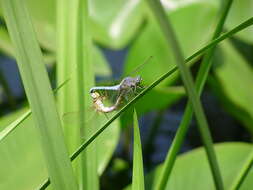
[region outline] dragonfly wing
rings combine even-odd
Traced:
[[[84,124],[85,123],[89,120],[95,117],[96,116],[96,112],[92,108],[88,108],[83,111],[78,111],[68,112],[64,114],[63,113],[62,120],[63,124],[66,125],[78,125],[78,123]],[[85,117],[85,113],[86,113],[89,112],[89,116],[87,117]]]
[[[79,124],[83,125],[92,126],[100,126],[100,124],[107,121],[109,117],[109,114],[104,113],[100,113],[95,110],[93,110],[95,109],[91,107],[87,109],[85,110],[87,111],[76,111],[65,113],[62,117],[62,121],[65,126],[67,126],[74,127],[79,125]],[[85,113],[86,113],[89,112],[88,116],[86,117],[85,118]]]

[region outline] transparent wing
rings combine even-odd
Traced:
[[[79,125],[83,125],[97,127],[101,126],[102,124],[106,122],[113,113],[105,113],[97,112],[93,107],[90,107],[86,108],[82,111],[76,111],[65,113],[62,117],[62,121],[65,126],[70,127],[78,127]],[[88,116],[84,115],[88,112]]]
[[[62,120],[64,125],[78,125],[81,121],[81,124],[87,123],[88,121],[93,119],[96,115],[97,113],[92,108],[88,108],[82,111],[78,111],[68,112],[64,114],[63,113]],[[89,112],[89,116],[84,115],[86,114],[84,113]]]
[[[147,57],[145,61],[142,63],[136,66],[131,72],[126,75],[126,76],[130,76],[138,74],[144,67],[153,57],[154,56],[149,56],[151,57]]]

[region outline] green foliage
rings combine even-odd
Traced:
[[[253,91],[251,87],[253,82],[253,72],[252,68],[240,54],[235,49],[230,42],[224,42],[219,45],[219,52],[217,53],[215,69],[214,71],[215,73],[216,79],[211,81],[211,83],[215,89],[214,89],[218,96],[222,101],[227,108],[229,112],[230,112],[236,117],[242,121],[251,133],[253,133],[253,110],[251,105],[253,105],[253,100],[251,95]]]
[[[53,97],[53,93],[50,87],[49,79],[43,61],[42,56],[33,28],[29,14],[24,3],[19,1],[14,0],[8,1],[2,0],[1,2],[3,7],[5,18],[11,38],[15,48],[15,52],[18,65],[25,89],[33,115],[34,121],[40,141],[43,152],[43,154],[54,189],[77,189],[77,185],[68,155],[67,149],[64,143],[64,139],[59,116],[56,109],[56,105]]]
[[[214,31],[221,30],[221,26],[214,26],[220,14],[221,3],[217,0],[179,0],[161,1],[166,11],[162,20],[162,25],[169,19],[178,40],[177,44],[173,35],[169,37],[162,35],[165,27],[157,24],[157,18],[153,16],[145,1],[137,0],[115,0],[65,1],[47,0],[43,1],[25,0],[21,3],[16,0],[0,0],[0,51],[8,56],[17,58],[26,91],[33,113],[25,106],[0,119],[0,162],[3,179],[0,184],[0,189],[37,189],[41,184],[45,188],[58,177],[52,179],[52,165],[62,164],[69,169],[60,172],[59,179],[64,178],[64,182],[75,186],[75,180],[79,182],[79,187],[85,189],[98,189],[98,175],[102,175],[106,167],[110,168],[110,159],[114,163],[118,158],[112,157],[119,140],[120,128],[119,116],[124,113],[121,124],[126,130],[132,115],[129,110],[135,107],[139,117],[149,112],[169,108],[187,94],[179,81],[179,73],[176,66],[176,62],[186,63],[188,68],[194,64],[196,70],[198,61],[204,54],[209,53],[209,59],[203,58],[204,62],[212,58],[213,47],[220,43],[215,57],[212,75],[205,74],[209,76],[209,84],[224,107],[252,134],[253,130],[252,91],[252,65],[247,61],[253,58],[240,53],[241,49],[233,47],[234,43],[240,42],[243,48],[247,47],[244,43],[252,44],[253,40],[252,35],[252,2],[248,0],[243,1],[235,0],[228,17],[225,27],[226,33],[208,43]],[[111,71],[107,61],[98,45],[111,49],[118,49],[127,48],[124,70],[125,75],[130,73],[148,57],[155,57],[139,71],[143,79],[144,89],[121,109],[114,114],[108,114],[109,119],[98,115],[88,122],[82,122],[93,115],[87,108],[91,105],[91,100],[88,92],[90,87],[94,86],[94,73],[102,77],[111,75]],[[179,156],[175,164],[176,155],[185,137],[185,133],[192,114],[192,109],[187,105],[186,112],[187,123],[183,118],[178,133],[184,131],[184,135],[174,137],[176,142],[179,137],[181,142],[175,146],[173,160],[170,164],[170,168],[173,172],[170,178],[165,177],[166,189],[214,189],[215,187],[203,148]],[[252,145],[240,143],[223,143],[215,147],[225,189],[231,188],[236,189],[247,189],[252,186]],[[135,112],[134,119],[133,189],[144,189],[141,144],[137,116]],[[58,117],[43,62],[50,66],[56,66],[57,70],[56,76],[58,84],[70,78],[70,82],[65,85],[57,97]],[[84,117],[77,117],[76,122],[69,125],[63,122],[64,136],[58,131],[54,129],[61,126],[59,120],[66,112],[85,111]],[[212,168],[216,176],[216,184],[221,184],[215,163],[209,136],[207,131],[202,131],[202,137],[205,142]],[[200,107],[193,87],[189,73],[186,67],[179,67],[184,70],[184,81],[191,99],[195,99],[195,108]],[[12,41],[12,43],[3,20],[2,5],[14,2],[16,17],[9,20],[12,11],[8,11],[6,19]],[[42,135],[53,140],[50,147],[45,139],[42,144],[44,149],[40,148],[40,137],[37,132],[33,120],[41,126],[48,127],[49,134]],[[158,181],[158,177],[161,166],[154,172],[146,176],[146,189],[154,189]],[[26,4],[31,17],[39,44],[43,51],[43,60],[33,33],[30,26],[30,22],[25,22],[26,12],[19,11]],[[66,143],[75,174],[72,174],[68,156],[64,148]],[[55,155],[60,155],[57,162],[50,162],[51,167],[47,167],[48,159],[53,159]],[[120,171],[127,170],[130,165],[125,159]],[[205,80],[201,77],[197,80],[197,86],[203,86]],[[188,57],[184,61],[179,53],[178,45],[182,48],[182,54]],[[236,40],[221,42],[235,34]],[[44,114],[51,115],[43,121],[38,121]],[[30,72],[24,71],[26,66],[25,62],[32,68]],[[201,114],[203,124],[203,112],[198,108],[197,115]],[[27,85],[28,81],[34,81],[35,86]],[[30,73],[34,77],[30,80],[26,78]],[[45,148],[53,152],[42,153]],[[35,104],[35,98],[43,97]],[[156,8],[154,3],[150,8]],[[18,27],[13,27],[16,22]],[[175,55],[179,60],[174,60]],[[168,45],[168,37],[171,41]],[[50,173],[50,182],[48,177]]]
[[[132,189],[135,190],[144,190],[144,175],[143,166],[142,151],[141,140],[140,135],[138,122],[137,115],[136,111],[134,109],[133,118],[134,137],[133,148],[133,166],[132,185]]]
[[[229,13],[228,19],[226,23],[226,28],[229,30],[242,22],[247,19],[253,16],[253,11],[252,13],[253,7],[253,2],[250,0],[246,0],[242,1],[238,0],[234,0],[234,2],[231,8],[230,15]],[[243,40],[244,42],[253,44],[253,36],[252,38],[253,31],[252,27],[250,27],[245,30],[237,34],[236,37],[237,37]]]
[[[199,148],[179,156],[173,170],[170,180],[166,186],[166,190],[171,189],[178,190],[189,189],[200,190],[204,189],[209,190],[214,190],[215,188],[212,180],[211,173],[209,168],[208,161],[203,148]],[[217,154],[217,158],[221,169],[222,176],[224,183],[224,188],[227,189],[231,186],[231,182],[236,178],[235,174],[238,173],[246,160],[252,149],[252,145],[244,143],[223,143],[215,145],[215,150]],[[158,166],[156,170],[148,175],[146,179],[146,189],[149,190],[154,189],[158,177],[161,170],[161,166]],[[253,170],[251,169],[240,190],[246,190],[250,189],[253,185],[253,181],[251,180],[253,176]]]

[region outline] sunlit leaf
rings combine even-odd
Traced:
[[[175,2],[171,3],[170,4],[168,0],[168,6],[173,7],[168,10],[168,16],[173,25],[174,28],[181,46],[184,53],[185,57],[189,56],[201,47],[209,40],[214,29],[213,26],[216,16],[218,8],[218,4],[213,1],[186,1],[177,6]],[[167,45],[162,33],[156,22],[155,22],[153,17],[149,17],[149,21],[145,29],[138,37],[130,48],[126,61],[124,73],[128,73],[137,65],[143,62],[147,57],[152,56],[154,57],[148,68],[142,73],[144,78],[150,82],[154,76],[158,76],[166,70],[168,70],[174,66],[175,64],[172,53],[170,49]],[[187,18],[191,18],[191,22],[187,22]]]
[[[235,49],[229,42],[224,42],[220,44],[220,50],[217,55],[216,59],[215,68],[215,75],[218,81],[216,84],[213,83],[215,90],[223,101],[229,107],[228,111],[230,112],[243,122],[250,131],[253,132],[252,123],[253,125],[253,96],[252,98],[253,91],[252,87],[253,81],[253,72],[252,68],[246,61]]]
[[[175,190],[185,190],[186,186],[188,190],[216,190],[213,181],[212,176],[204,149],[202,147],[197,149],[193,150],[179,156],[174,166],[173,171],[166,187],[166,190],[172,189]],[[235,174],[239,172],[244,163],[247,159],[247,156],[251,153],[252,149],[252,145],[244,143],[222,143],[220,144],[216,144],[215,147],[216,152],[218,161],[221,168],[222,177],[224,181],[225,190],[226,188],[228,190],[236,176]],[[145,179],[146,185],[145,183],[146,190],[155,190],[155,186],[159,176],[161,170],[161,166],[158,166],[153,172],[149,173]],[[253,176],[253,170],[252,168],[242,186],[240,190],[246,190],[250,189],[253,185],[253,181],[251,180]],[[126,188],[129,190],[131,187]]]
[[[141,1],[142,0],[111,0],[107,1],[99,0],[90,0],[90,12],[92,23],[92,32],[93,36],[97,41],[105,46],[113,48],[121,48],[127,45],[133,37],[140,27],[144,17],[143,11],[143,7]]]
[[[140,134],[138,122],[137,114],[135,110],[134,109],[133,118],[134,137],[133,148],[133,163],[132,182],[132,189],[135,190],[144,190],[144,174],[143,167],[142,150],[141,139]]]
[[[253,16],[253,1],[251,0],[242,0],[244,1],[238,0],[234,0],[232,6],[227,20],[225,24],[226,28],[229,30],[249,18]],[[253,44],[253,27],[250,27],[245,30],[235,35],[246,42]]]

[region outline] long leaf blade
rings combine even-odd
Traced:
[[[188,68],[185,64],[183,54],[173,29],[168,19],[167,19],[165,11],[160,2],[155,0],[147,0],[150,9],[154,15],[163,33],[168,45],[171,49],[174,54],[174,58],[176,62],[180,72],[180,74],[189,97],[190,102],[195,114],[199,129],[207,154],[209,162],[213,176],[215,184],[217,189],[222,190],[223,188],[223,184],[217,160],[213,146],[212,141],[211,135],[209,129],[206,117],[201,103],[196,90],[194,86],[193,78]]]
[[[34,121],[40,135],[41,144],[44,154],[50,178],[55,189],[63,190],[71,189],[75,190],[77,187],[71,165],[65,145],[59,116],[58,116],[53,96],[45,66],[43,62],[42,55],[37,42],[31,20],[23,1],[15,0],[1,0],[5,18],[10,35],[16,51],[16,56],[18,65],[31,109],[34,114]]]
[[[187,130],[192,118],[193,114],[193,110],[189,102],[188,103],[186,108],[178,130],[167,155],[163,166],[162,173],[160,176],[158,183],[158,189],[165,189],[167,183],[176,159],[177,154],[179,151],[183,143],[184,137],[186,136]],[[209,72],[212,63],[211,59],[214,53],[215,47],[216,46],[214,46],[207,50],[207,52],[202,61],[198,74],[197,73],[196,86],[195,84],[199,97],[201,93]],[[217,38],[220,34],[222,30],[224,23],[233,0],[227,0],[222,9],[221,17],[220,18],[215,31],[213,35],[213,39]]]
[[[135,190],[143,190],[145,189],[144,182],[143,163],[142,154],[142,150],[140,134],[139,128],[137,115],[136,110],[134,110],[133,117],[134,138],[133,146],[133,166],[132,185],[132,189]]]
[[[90,106],[91,102],[91,98],[89,96],[89,90],[94,84],[94,74],[91,59],[91,39],[89,31],[90,28],[88,14],[88,0],[58,0],[57,5],[58,15],[57,19],[58,29],[58,39],[57,60],[58,58],[57,77],[59,83],[73,71],[73,78],[64,90],[58,95],[59,103],[59,108],[61,115],[62,115],[68,112],[79,111],[85,113],[83,117],[78,117],[77,126],[75,127],[70,127],[64,124],[64,128],[66,135],[68,147],[70,152],[74,151],[80,144],[82,139],[88,137],[95,128],[96,127],[83,125],[84,121],[88,119],[90,113],[83,109]],[[82,154],[80,159],[74,165],[78,175],[79,185],[81,189],[98,189],[98,181],[96,151],[96,145],[95,143]],[[68,11],[70,7],[72,11]]]

